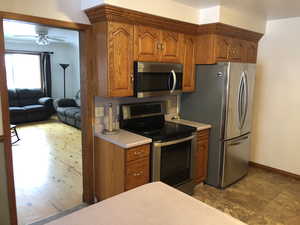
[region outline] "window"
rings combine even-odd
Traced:
[[[42,88],[42,84],[41,75],[40,55],[29,54],[9,53],[5,53],[5,61],[7,77],[7,83],[8,89],[21,88],[33,89],[38,88]]]

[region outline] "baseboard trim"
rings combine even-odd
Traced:
[[[295,174],[282,170],[267,166],[254,162],[250,161],[249,164],[249,166],[254,167],[260,168],[262,169],[276,173],[287,176],[294,178],[298,180],[300,180],[300,175]]]

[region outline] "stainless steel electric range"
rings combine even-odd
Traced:
[[[167,122],[164,117],[165,113],[165,102],[151,102],[149,103],[125,104],[120,106],[120,128],[133,132],[152,139],[153,140],[151,148],[151,181],[161,181],[177,188],[189,194],[192,194],[194,186],[194,158],[196,147],[196,128],[171,122]]]

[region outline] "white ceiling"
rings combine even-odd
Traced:
[[[42,26],[34,24],[22,22],[21,21],[5,20],[4,23],[4,34],[6,41],[27,42],[35,43],[36,39],[34,36],[36,36],[36,30],[47,30],[48,32],[48,36],[51,37],[60,39],[64,40],[62,42],[56,41],[52,41],[49,43],[59,43],[74,44],[78,43],[78,31],[69,30],[65,29],[54,28],[52,27]],[[16,37],[16,35],[28,35],[33,37]]]
[[[253,10],[260,12],[264,14],[268,20],[278,19],[292,17],[300,17],[300,0],[173,0],[196,8],[202,9],[215,6],[220,4],[226,7],[230,7],[237,8]]]

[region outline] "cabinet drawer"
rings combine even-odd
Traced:
[[[126,150],[126,162],[128,162],[139,159],[143,158],[148,156],[150,151],[150,146],[148,145],[144,145],[136,147]]]
[[[126,169],[125,186],[125,190],[127,190],[140,186],[149,182],[149,158],[145,158],[147,159],[142,159],[138,160],[126,165]]]

